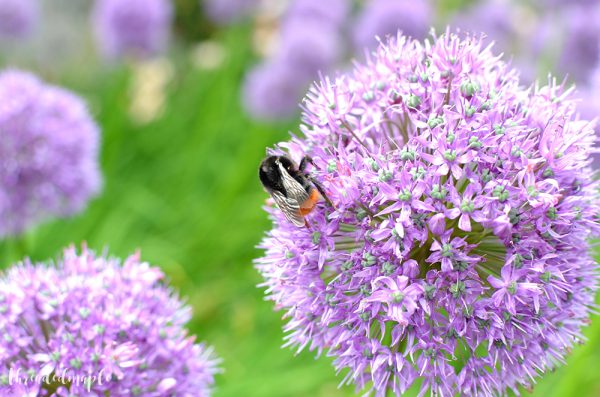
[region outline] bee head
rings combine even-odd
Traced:
[[[275,156],[277,157],[277,161],[281,164],[286,171],[291,172],[295,167],[295,166],[292,160],[289,158],[285,156]]]
[[[267,191],[274,190],[284,192],[284,188],[283,186],[280,165],[287,171],[291,172],[295,164],[286,156],[269,156],[263,160],[259,168],[259,177],[263,186],[264,186]]]

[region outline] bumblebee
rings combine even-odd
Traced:
[[[308,227],[305,217],[313,210],[322,197],[332,206],[331,202],[327,197],[323,188],[315,179],[306,172],[306,167],[308,163],[312,164],[312,160],[309,156],[305,156],[298,167],[288,156],[269,156],[261,162],[259,169],[259,177],[262,184],[265,189],[271,196],[279,208],[290,222],[299,227],[304,226]]]

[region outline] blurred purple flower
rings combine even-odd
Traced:
[[[558,63],[558,68],[561,73],[567,74],[577,82],[586,81],[600,58],[600,22],[600,3],[592,7],[580,7],[576,6],[563,10],[561,17],[565,22],[566,26],[562,37],[564,41]]]
[[[229,24],[237,21],[251,14],[259,5],[259,0],[200,0],[201,5],[209,18],[214,22],[220,24]]]
[[[575,343],[582,343],[581,328],[588,323],[598,285],[598,266],[589,253],[588,237],[598,235],[599,185],[591,179],[590,157],[595,135],[590,122],[576,119],[574,103],[562,87],[555,84],[529,90],[520,87],[517,75],[478,39],[447,33],[424,44],[400,36],[381,46],[365,65],[357,65],[355,72],[317,83],[304,101],[303,136],[279,145],[272,153],[298,159],[310,154],[315,165],[307,170],[322,184],[334,208],[323,203],[307,216],[309,228],[293,226],[277,208],[268,207],[274,226],[260,245],[267,252],[255,262],[265,281],[269,299],[286,312],[287,345],[328,353],[337,369],[347,374],[342,382],[369,389],[377,396],[400,395],[420,379],[422,395],[499,395],[533,386],[534,376],[558,366]]]
[[[4,396],[22,396],[39,395],[56,390],[56,396],[120,395],[145,396],[198,396],[205,397],[210,395],[217,363],[211,348],[196,343],[184,327],[190,318],[190,308],[182,304],[173,291],[164,285],[164,275],[159,269],[140,261],[139,254],[130,256],[122,264],[120,260],[96,255],[84,247],[80,255],[73,248],[67,249],[55,265],[51,262],[34,265],[27,260],[12,267],[0,276],[0,329],[3,336],[0,340],[0,393]],[[62,383],[60,379],[53,379],[51,375],[83,378],[91,375],[97,377],[95,381]],[[24,377],[50,375],[50,383],[30,382],[27,386],[23,385]]]
[[[300,0],[291,3],[282,22],[279,34],[279,44],[271,58],[248,73],[244,87],[243,99],[246,110],[254,118],[266,120],[284,119],[294,116],[297,112],[302,95],[311,82],[317,79],[319,72],[326,72],[338,62],[343,54],[344,47],[339,24],[344,18],[348,5],[336,0],[325,5],[312,0]]]
[[[0,0],[0,38],[22,38],[31,34],[35,26],[38,22],[39,16],[39,5],[38,0]]]
[[[106,58],[111,59],[127,56],[142,58],[155,56],[165,49],[169,38],[172,19],[172,5],[170,0],[97,0],[93,13],[93,19],[96,37],[101,52]]]
[[[313,20],[319,23],[338,29],[342,28],[346,22],[350,11],[350,2],[347,0],[293,0],[290,5],[287,12],[287,18],[297,18],[303,20]]]
[[[598,4],[598,0],[571,0],[567,1],[563,0],[535,0],[534,3],[542,6],[554,8],[555,7],[563,8],[567,8],[574,5],[588,6],[594,6]],[[561,11],[563,10],[558,10]]]
[[[484,33],[486,37],[484,42],[488,43],[493,41],[495,44],[496,52],[502,52],[506,53],[507,57],[511,57],[515,52],[516,48],[511,47],[515,45],[516,27],[516,9],[515,5],[508,1],[498,0],[486,0],[473,4],[471,7],[459,12],[455,15],[451,24],[463,31],[474,34],[479,34]]]
[[[429,31],[433,13],[428,0],[417,1],[409,0],[398,0],[394,1],[386,0],[372,0],[365,5],[353,27],[354,42],[356,47],[361,50],[368,48],[372,48],[377,45],[377,36],[384,40],[386,35],[395,35],[400,29],[405,35],[420,39],[424,38]]]
[[[343,50],[343,45],[340,34],[332,27],[315,20],[295,18],[286,21],[281,32],[280,47],[275,55],[276,61],[281,62],[294,71],[302,76],[302,88],[306,87],[308,82],[316,79],[320,71],[325,72],[340,60]]]
[[[547,62],[538,62],[548,52],[548,43],[555,43],[556,24],[552,17],[549,13],[535,14],[532,9],[520,3],[502,0],[486,0],[474,4],[468,8],[455,14],[451,19],[452,26],[471,34],[485,34],[484,44],[494,43],[495,52],[502,53],[519,72],[521,83],[529,85],[535,81],[538,73],[546,77],[550,70],[537,70],[549,66]]]
[[[577,108],[582,119],[589,120],[595,119],[598,121],[595,126],[596,134],[600,136],[600,62],[592,73],[589,79],[588,84],[584,85],[582,89],[578,90],[578,97],[580,101]],[[596,152],[593,154],[594,161],[593,165],[595,169],[600,169],[600,153]]]
[[[90,198],[99,191],[101,184],[98,161],[99,130],[82,100],[71,93],[57,87],[46,85],[31,74],[15,71],[0,72],[0,236],[19,234],[28,228],[50,217],[71,215],[83,210]]]
[[[243,104],[246,110],[252,117],[263,120],[279,120],[291,117],[297,113],[299,109],[299,103],[302,93],[308,84],[303,76],[299,79],[287,65],[279,62],[266,62],[256,66],[247,73],[245,81],[242,88],[242,96]]]
[[[577,97],[580,98],[580,102],[578,105],[578,110],[580,114],[582,119],[589,120],[596,118],[600,119],[600,87],[585,87],[579,91]],[[596,128],[598,131],[598,127],[596,124]]]

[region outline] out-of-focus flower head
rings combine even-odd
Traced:
[[[578,110],[582,118],[590,120],[596,118],[600,119],[600,87],[596,86],[592,86],[588,87],[585,87],[580,90],[578,96],[582,102],[578,106]]]
[[[419,1],[405,0],[389,1],[391,0],[371,0],[365,4],[352,28],[354,37],[355,47],[361,50],[368,48],[372,48],[377,45],[377,37],[383,39],[388,35],[395,35],[400,29],[405,35],[419,39],[425,38],[432,22],[432,11],[428,0]]]
[[[462,19],[466,31],[478,34],[482,33],[486,36],[484,40],[484,44],[494,43],[495,51],[504,55],[519,72],[520,82],[525,85],[531,85],[539,75],[546,78],[552,69],[552,63],[545,59],[549,57],[547,45],[552,41],[556,30],[547,22],[552,19],[550,13],[537,13],[525,3],[497,0],[492,0],[472,8],[469,18]],[[459,16],[457,22],[460,27],[461,20]]]
[[[38,0],[0,0],[0,38],[22,38],[30,35],[38,22],[39,18],[39,5]]]
[[[494,42],[496,50],[504,52],[507,56],[511,56],[517,48],[511,47],[515,45],[516,27],[516,6],[509,1],[501,0],[483,0],[485,1],[475,3],[468,9],[457,12],[453,18],[452,25],[466,32],[476,34],[484,33],[486,37],[485,40],[487,43]]]
[[[243,104],[247,112],[254,117],[265,120],[277,120],[292,117],[299,109],[298,100],[305,85],[299,85],[292,71],[284,64],[276,62],[265,62],[254,67],[247,75],[242,88]]]
[[[200,3],[208,17],[215,23],[226,25],[237,21],[253,13],[258,8],[260,1],[258,0],[201,0]]]
[[[290,5],[287,14],[293,18],[298,18],[302,20],[314,20],[322,23],[328,26],[334,27],[338,29],[342,27],[345,23],[350,11],[350,3],[346,0],[331,0],[327,1],[317,0],[293,0]]]
[[[163,284],[164,276],[159,269],[140,261],[139,254],[130,256],[122,263],[117,259],[98,256],[84,247],[80,255],[73,248],[67,249],[55,265],[50,262],[34,264],[27,260],[12,267],[0,276],[0,327],[3,337],[0,341],[0,393],[5,396],[43,395],[48,392],[55,392],[59,396],[107,395],[160,396],[173,395],[206,397],[210,395],[217,363],[210,347],[197,343],[184,327],[190,318],[190,308],[182,304],[174,292]],[[50,382],[22,382],[29,376],[49,377]],[[68,379],[80,379],[79,383],[60,380],[61,375]]]
[[[597,119],[600,123],[600,61],[590,76],[586,85],[582,85],[582,89],[578,87],[578,96],[580,101],[577,108],[582,119],[590,120]],[[596,169],[600,168],[600,153],[594,153],[594,168]],[[595,128],[596,126],[597,135],[600,131],[600,127],[597,122]]]
[[[168,42],[172,19],[172,5],[170,0],[97,0],[93,13],[93,18],[96,40],[103,55],[110,60],[124,56],[138,58],[145,58],[154,56],[165,50]]]
[[[312,80],[317,78],[319,72],[326,72],[339,61],[343,52],[343,43],[339,32],[332,27],[313,19],[306,20],[298,18],[287,20],[280,34],[280,45],[274,57],[274,62],[281,62],[295,74],[297,74],[296,81],[301,81],[301,85],[304,90]]]
[[[248,73],[243,90],[243,102],[248,113],[253,117],[264,120],[275,120],[288,118],[297,114],[301,95],[318,76],[319,72],[327,72],[342,58],[344,48],[340,24],[348,10],[338,1],[334,1],[326,7],[312,0],[299,0],[291,3],[284,16],[278,34],[279,39],[271,57]]]
[[[83,210],[89,200],[100,190],[101,182],[98,162],[99,130],[82,100],[66,90],[45,84],[33,75],[17,71],[5,71],[0,74],[0,236],[18,234],[50,217],[71,215]]]
[[[567,1],[561,0],[535,0],[533,3],[538,5],[542,7],[546,7],[555,10],[557,6],[561,12],[563,8],[567,8],[574,5],[588,6],[593,6],[599,3],[597,0],[571,0]]]
[[[590,155],[595,138],[592,123],[577,118],[575,104],[563,87],[554,83],[528,90],[519,85],[518,74],[499,59],[481,39],[447,33],[422,43],[400,36],[380,46],[364,65],[357,65],[354,72],[318,82],[305,99],[302,136],[280,145],[271,153],[288,156],[296,161],[309,154],[315,165],[307,170],[323,186],[334,207],[322,203],[306,217],[309,227],[295,227],[278,208],[268,207],[274,226],[260,245],[266,253],[256,261],[270,300],[286,312],[287,345],[328,353],[337,369],[347,374],[343,382],[371,390],[376,396],[399,395],[420,379],[422,395],[494,395],[533,386],[534,377],[559,365],[575,343],[582,343],[581,328],[588,323],[598,285],[597,265],[589,252],[588,238],[599,233],[597,218],[599,209],[598,186],[591,178]]]
[[[600,2],[592,6],[575,6],[564,9],[561,20],[565,22],[565,29],[561,37],[563,41],[557,68],[562,74],[568,74],[573,79],[578,82],[585,82],[596,65],[600,56],[600,23],[596,23],[600,20]]]

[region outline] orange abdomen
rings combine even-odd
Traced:
[[[305,216],[311,212],[321,198],[321,196],[317,190],[318,189],[312,189],[310,193],[309,197],[306,201],[301,204],[300,208],[300,212],[302,216]]]

